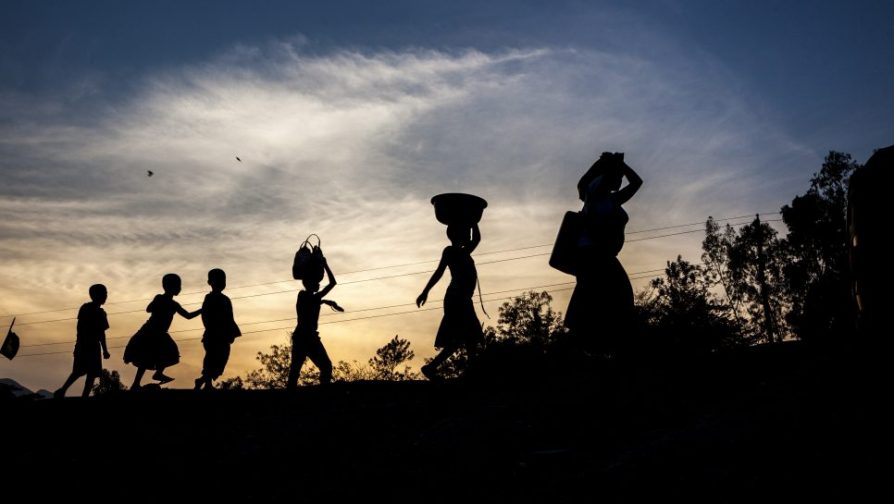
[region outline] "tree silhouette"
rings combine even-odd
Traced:
[[[399,381],[416,379],[419,375],[412,371],[410,367],[406,363],[413,359],[415,354],[410,348],[410,342],[395,335],[393,339],[384,346],[378,349],[375,356],[369,360],[369,364],[374,374],[375,379],[391,381]],[[398,369],[400,365],[404,365],[403,371]]]
[[[812,176],[808,192],[794,198],[791,204],[782,207],[782,217],[790,232],[783,242],[786,249],[788,262],[785,269],[786,282],[784,286],[791,301],[791,309],[787,318],[797,336],[806,340],[822,339],[832,334],[849,331],[853,326],[855,316],[850,298],[850,290],[847,274],[848,270],[847,229],[846,225],[847,191],[850,176],[859,166],[849,154],[831,151],[826,157],[820,171]]]
[[[743,226],[737,231],[727,223],[722,233],[716,222],[710,217],[706,223],[706,234],[703,244],[703,261],[705,265],[705,274],[710,286],[719,285],[724,291],[732,317],[745,328],[749,338],[755,341],[779,342],[789,333],[783,314],[788,304],[787,293],[784,287],[784,270],[787,258],[783,244],[777,237],[777,232],[757,216],[750,224]]]
[[[676,261],[667,263],[664,277],[653,280],[648,288],[637,294],[637,312],[646,329],[647,337],[639,343],[649,346],[637,350],[646,351],[705,352],[742,345],[746,342],[735,319],[724,300],[711,292],[712,282],[707,266],[694,265],[677,256]]]
[[[219,382],[219,389],[224,390],[242,390],[246,388],[245,382],[240,376],[235,376],[230,378],[224,379]]]
[[[376,351],[376,355],[365,364],[353,360],[349,362],[341,360],[333,365],[333,381],[384,380],[394,381],[415,379],[419,376],[406,365],[415,355],[411,349],[409,341],[396,336]],[[269,352],[258,352],[256,357],[262,367],[251,371],[243,378],[237,377],[224,380],[221,384],[222,388],[274,389],[286,387],[291,359],[291,336],[284,345],[271,345]],[[307,363],[302,370],[298,383],[303,386],[311,385],[319,383],[319,370],[311,363]],[[401,371],[400,365],[405,365]]]
[[[260,368],[249,372],[244,379],[245,386],[250,389],[262,389],[285,388],[287,384],[291,360],[291,336],[286,344],[280,345],[271,345],[269,353],[258,352],[256,358],[261,364]],[[302,370],[302,375],[304,375],[305,370]]]
[[[439,374],[445,378],[460,378],[473,368],[481,375],[531,373],[532,367],[545,362],[548,353],[556,347],[567,333],[561,314],[551,308],[552,297],[545,291],[540,292],[530,291],[503,303],[500,307],[496,326],[484,328],[484,346],[476,361],[470,362],[466,351],[461,349],[444,362],[439,369]]]
[[[499,309],[499,315],[496,328],[491,334],[490,342],[507,343],[522,345],[530,345],[544,350],[567,332],[560,314],[552,310],[551,305],[552,298],[549,293],[545,291],[540,292],[530,291],[504,303]]]
[[[93,394],[96,396],[119,392],[128,390],[127,388],[121,381],[119,371],[104,369],[103,368],[99,377],[98,383],[94,385]]]

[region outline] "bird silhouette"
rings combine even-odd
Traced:
[[[237,155],[235,159],[240,162],[242,162],[242,161]]]
[[[154,172],[150,170],[147,170],[147,175],[148,177],[152,177],[154,174]]]

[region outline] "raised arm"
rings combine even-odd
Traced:
[[[470,255],[477,247],[480,243],[481,239],[481,235],[479,227],[477,223],[472,225],[472,237],[471,242],[469,248]]]
[[[603,152],[598,160],[596,160],[580,179],[577,186],[579,194],[579,199],[582,201],[586,201],[586,195],[589,184],[597,177],[604,174],[609,164],[609,160],[612,155],[610,152]]]
[[[618,191],[612,196],[616,204],[620,205],[630,200],[642,185],[643,181],[634,170],[625,163],[623,163],[622,173],[627,179],[628,183],[625,187]]]
[[[332,271],[328,265],[327,261],[324,256],[323,261],[323,266],[328,278],[328,285],[320,290],[318,294],[319,298],[325,297],[336,285],[336,280]]]
[[[422,293],[418,296],[416,301],[417,307],[423,306],[427,300],[427,297],[430,290],[441,278],[447,267],[447,256],[449,247],[446,247],[443,252],[440,262],[437,268],[433,273],[429,281],[425,287]]]

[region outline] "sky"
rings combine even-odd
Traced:
[[[320,333],[332,359],[364,362],[396,334],[411,341],[415,367],[432,354],[446,278],[433,290],[424,310],[413,305],[448,241],[429,201],[435,194],[466,191],[489,201],[481,222],[482,242],[475,254],[487,316],[477,307],[484,324],[495,325],[500,303],[531,288],[552,292],[554,308],[564,313],[574,278],[548,267],[549,252],[565,211],[580,210],[575,183],[602,151],[618,151],[645,181],[643,187],[625,207],[630,216],[622,262],[639,290],[678,254],[698,262],[702,224],[708,216],[722,219],[760,214],[767,220],[806,188],[829,150],[848,152],[861,163],[877,148],[894,143],[894,33],[889,29],[894,3],[883,1],[502,1],[154,2],[2,0],[0,24],[0,330],[3,334],[14,316],[23,347],[14,361],[0,360],[0,374],[33,389],[56,389],[70,372],[76,313],[94,282],[108,286],[110,361],[128,385],[136,369],[122,362],[123,345],[147,318],[145,306],[161,289],[161,276],[174,271],[184,279],[179,301],[189,310],[200,307],[209,268],[224,268],[242,336],[236,341],[225,378],[254,369],[256,353],[285,342],[295,323],[295,296],[300,286],[289,274],[294,250],[311,233],[317,233],[339,284],[330,294],[347,312],[322,314]],[[175,387],[188,387],[201,371],[201,321],[176,319],[170,328],[181,349],[181,363],[169,369]]]

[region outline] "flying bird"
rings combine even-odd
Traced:
[[[154,172],[150,170],[147,170],[147,175],[148,177],[152,177],[154,174]]]
[[[240,162],[242,162],[242,160],[237,156],[236,155],[235,159]]]

